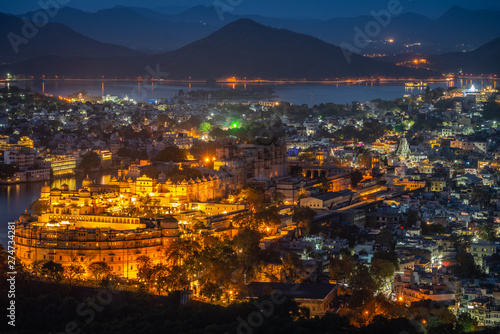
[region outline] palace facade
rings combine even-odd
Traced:
[[[108,184],[97,184],[88,178],[83,180],[81,189],[74,191],[66,185],[51,189],[46,184],[41,191],[40,203],[42,213],[37,216],[35,222],[30,214],[24,213],[16,224],[16,236],[17,254],[22,262],[29,265],[38,260],[51,260],[66,266],[79,262],[88,267],[92,262],[103,261],[110,266],[112,274],[126,278],[137,278],[138,257],[145,255],[151,258],[154,264],[160,262],[164,256],[166,249],[175,245],[179,238],[179,222],[172,214],[188,209],[191,202],[202,202],[218,197],[223,197],[233,191],[234,185],[231,177],[208,176],[199,179],[172,183],[163,173],[156,180],[145,176],[139,177],[135,180],[113,178]],[[165,218],[160,220],[140,219],[148,214]]]

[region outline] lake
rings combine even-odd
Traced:
[[[186,91],[203,89],[207,90],[222,89],[245,89],[259,85],[273,87],[279,100],[289,102],[297,105],[306,104],[310,105],[312,100],[317,104],[331,102],[339,104],[346,104],[355,101],[363,102],[379,98],[389,100],[401,97],[405,95],[421,93],[425,88],[417,88],[409,89],[401,82],[384,83],[366,82],[347,84],[302,83],[296,84],[260,84],[256,83],[242,84],[220,83],[213,87],[208,87],[202,83],[157,83],[145,85],[141,83],[132,81],[104,81],[66,80],[36,81],[28,83],[33,90],[64,97],[79,91],[86,90],[90,95],[97,96],[111,95],[120,98],[127,96],[139,101],[163,98],[169,99],[176,95],[180,89]],[[469,88],[473,83],[477,88],[490,85],[497,87],[497,82],[485,80],[463,80],[435,82],[430,83],[431,88],[441,87],[446,88],[455,86]],[[24,88],[27,83],[14,83]],[[0,87],[5,86],[5,83],[0,83]]]

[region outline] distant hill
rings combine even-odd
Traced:
[[[480,74],[500,74],[500,37],[471,52],[451,53],[440,55],[429,56],[432,68],[439,71],[457,73],[461,69],[463,73]]]
[[[282,29],[270,28],[247,19],[242,19],[227,25],[211,35],[178,50],[158,55],[152,55],[129,58],[113,59],[105,58],[91,61],[81,58],[52,60],[39,58],[30,60],[14,68],[13,72],[21,72],[39,75],[67,75],[81,77],[105,75],[107,77],[143,76],[147,75],[146,67],[155,68],[159,65],[161,72],[170,72],[169,79],[203,79],[231,77],[254,79],[298,79],[317,80],[356,77],[424,77],[435,74],[425,70],[415,70],[378,61],[355,54],[349,55],[349,63],[342,49],[313,37]]]
[[[427,53],[436,52],[441,53],[464,49],[469,50],[474,49],[500,35],[500,11],[490,10],[468,10],[455,5],[435,21],[422,15],[411,13],[406,13],[392,17],[390,24],[382,28],[380,34],[374,37],[376,42],[366,48],[366,52],[377,49],[390,50],[391,45],[380,46],[381,41],[391,38],[400,44],[421,43],[421,47],[409,49]],[[375,20],[371,15],[348,18],[333,18],[328,20],[300,19],[286,19],[266,17],[255,15],[238,16],[227,12],[223,14],[223,21],[212,6],[199,5],[175,15],[171,15],[168,19],[173,22],[203,22],[210,26],[219,27],[242,18],[249,18],[257,22],[271,27],[288,29],[297,32],[307,34],[337,45],[343,42],[352,43],[355,35],[354,28],[364,29],[367,23]]]
[[[457,6],[454,6],[437,20],[433,30],[436,36],[434,39],[447,40],[449,44],[464,44],[462,50],[467,50],[475,49],[499,36],[500,36],[500,11],[490,10],[478,10],[474,11],[465,9]]]
[[[243,18],[251,19],[266,26],[287,29],[300,33],[307,34],[333,44],[352,43],[355,35],[354,27],[363,30],[367,24],[375,19],[369,15],[347,18],[333,18],[328,20],[306,19],[288,19],[268,17],[256,15],[236,15],[229,12],[218,13],[214,6],[199,5],[185,10],[180,7],[166,7],[154,10],[144,8],[120,6],[91,13],[67,7],[62,8],[57,15],[51,18],[52,22],[61,23],[89,37],[102,42],[111,43],[150,53],[161,53],[174,50],[207,36],[226,25]],[[382,28],[380,34],[373,38],[374,42],[363,49],[363,53],[387,53],[400,52],[405,44],[422,43],[407,50],[414,52],[433,53],[442,53],[474,49],[500,35],[500,11],[492,10],[483,10],[473,11],[454,6],[436,20],[432,20],[425,16],[413,13],[406,13],[392,17],[389,25]],[[393,45],[384,42],[390,38],[397,42]],[[33,13],[27,13],[25,17],[32,17]]]
[[[257,23],[248,19],[242,19],[227,25],[211,35],[178,50],[163,55],[155,56],[159,63],[175,77],[215,78],[236,76],[242,78],[246,77],[279,79],[283,78],[294,79],[319,79],[345,77],[396,76],[429,75],[427,71],[418,72],[384,63],[354,54],[350,55],[350,62],[347,61],[343,49],[313,37],[282,29],[271,28]]]
[[[40,28],[33,38],[26,39],[26,43],[22,43],[18,45],[19,52],[16,53],[8,37],[11,32],[22,37],[22,29],[25,23],[20,18],[13,16],[0,13],[0,63],[17,62],[33,57],[51,55],[55,55],[65,57],[72,57],[76,56],[87,57],[108,57],[137,56],[141,54],[122,46],[108,44],[96,41],[81,34],[61,24],[54,23],[50,23]]]
[[[141,51],[152,53],[160,53],[173,50],[206,36],[215,31],[218,27],[212,27],[200,22],[173,22],[168,19],[174,14],[167,14],[144,8],[118,6],[113,8],[101,10],[94,13],[68,7],[61,8],[59,13],[52,18],[52,22],[61,23],[89,37],[102,42],[117,44]],[[27,13],[25,17],[32,17],[33,13]]]

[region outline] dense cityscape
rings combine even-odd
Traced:
[[[406,88],[399,98],[363,100],[350,103],[316,102],[314,94],[300,105],[280,99],[278,81],[238,77],[183,82],[188,86],[160,99],[148,93],[167,83],[159,66],[148,77],[135,79],[139,87],[117,95],[105,92],[103,75],[101,94],[83,89],[59,96],[45,89],[46,82],[60,79],[49,74],[40,78],[35,72],[2,72],[0,93],[0,187],[4,209],[21,201],[28,204],[13,217],[1,211],[0,256],[1,295],[6,297],[6,314],[0,332],[5,333],[463,333],[498,333],[500,329],[500,128],[500,92],[495,74],[453,72],[419,77],[440,61],[432,57],[395,54],[394,65],[385,62],[377,71],[391,71],[388,81]],[[385,56],[396,47],[392,38],[352,58],[355,64]],[[339,76],[337,85],[381,85],[380,78],[367,75],[357,81],[355,71],[352,76]],[[230,24],[241,35],[247,29],[264,29],[244,20]],[[270,30],[262,34],[279,34],[286,41],[291,35]],[[196,53],[196,42],[181,49]],[[5,59],[4,65],[29,64]],[[62,71],[65,80],[76,79]],[[127,58],[117,59],[117,69]],[[43,90],[32,88],[41,82]]]

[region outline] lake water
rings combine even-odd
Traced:
[[[254,83],[248,84],[219,84],[212,88],[200,83],[180,83],[144,84],[132,81],[85,81],[61,80],[59,81],[37,81],[28,83],[33,90],[64,97],[85,89],[90,95],[97,96],[111,95],[120,98],[127,96],[139,101],[145,101],[162,98],[171,99],[181,88],[185,91],[203,89],[207,90],[222,89],[247,89],[258,84]],[[363,102],[379,98],[389,100],[401,97],[405,95],[421,93],[424,89],[420,88],[409,89],[405,87],[403,83],[386,83],[362,82],[354,84],[307,84],[303,83],[297,84],[260,84],[262,86],[269,86],[274,89],[279,100],[289,102],[297,105],[306,104],[310,105],[313,100],[315,104],[331,102],[339,104],[344,104],[356,101]],[[477,88],[489,85],[497,87],[497,82],[482,80],[459,80],[454,82],[450,81],[434,82],[430,84],[431,88],[444,87],[470,87],[473,83]],[[27,84],[15,83],[23,87]],[[5,86],[5,83],[0,83],[0,87]]]

